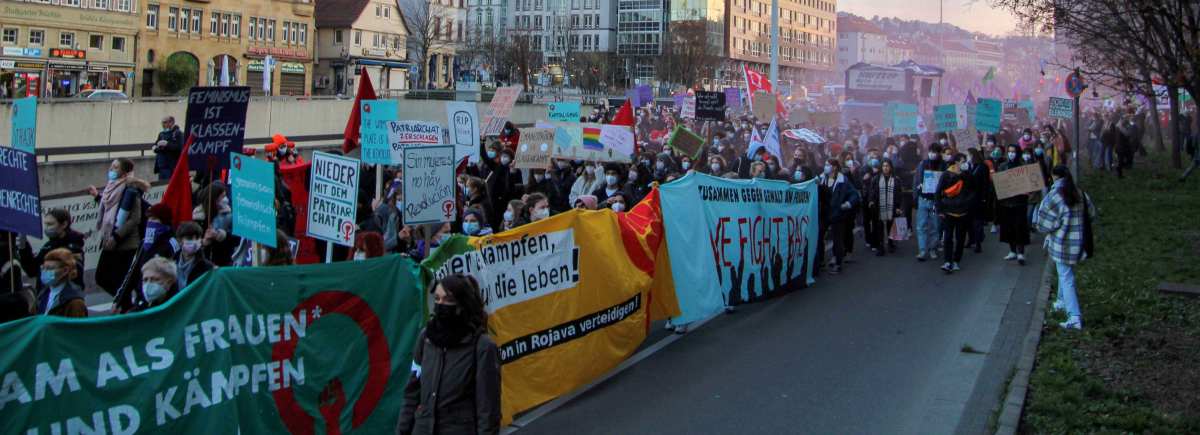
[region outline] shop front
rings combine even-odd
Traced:
[[[88,62],[86,82],[82,87],[93,89],[106,89],[117,90],[125,93],[131,95],[130,85],[132,81],[132,66],[104,64],[92,61]]]
[[[271,72],[271,95],[281,95],[302,96],[309,95],[310,81],[307,74],[312,62],[312,54],[303,49],[295,48],[263,47],[250,46],[244,55],[247,67],[246,84],[251,87],[251,92],[255,95],[264,95],[263,61],[269,55],[274,61],[274,67]]]
[[[279,64],[280,78],[280,94],[285,95],[302,96],[307,94],[306,89],[306,69],[304,64],[293,62],[283,62]]]
[[[10,47],[4,47],[0,59],[0,98],[20,98],[30,96],[40,96],[44,88],[46,62],[44,58],[39,59],[44,51],[40,48]]]

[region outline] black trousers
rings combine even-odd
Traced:
[[[842,219],[831,219],[828,223],[824,231],[827,235],[827,239],[832,240],[832,252],[835,262],[838,266],[842,265],[843,259],[846,253],[846,237],[844,237],[846,229],[849,225],[846,223],[853,221],[842,217]]]
[[[943,245],[944,257],[946,262],[956,263],[960,261],[963,255],[967,234],[971,224],[970,217],[967,215],[957,217],[947,214],[943,220]]]
[[[874,241],[876,247],[882,252],[889,246],[894,245],[894,242],[888,239],[894,225],[894,220],[887,220],[885,221],[877,219],[872,219],[877,229]]]

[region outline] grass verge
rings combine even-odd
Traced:
[[[1138,157],[1134,170],[1118,180],[1115,175],[1085,169],[1080,183],[1099,209],[1096,258],[1084,262],[1077,270],[1077,284],[1084,324],[1083,332],[1061,330],[1056,323],[1065,320],[1061,314],[1048,315],[1032,376],[1020,429],[1021,433],[1200,433],[1200,298],[1160,295],[1155,288],[1163,281],[1200,285],[1200,176],[1180,184],[1178,170],[1170,169],[1165,155],[1152,154],[1147,158]]]

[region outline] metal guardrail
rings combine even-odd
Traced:
[[[138,152],[144,158],[152,149],[155,143],[136,143],[130,144],[95,145],[62,147],[40,148],[36,149],[36,155],[42,158],[42,162],[48,162],[51,156],[94,154],[102,154],[111,155],[111,153]],[[331,134],[292,136],[287,138],[299,146],[303,143],[338,140],[344,138],[342,133]],[[273,142],[272,137],[259,137],[257,138],[246,138],[243,144],[248,146],[263,145]]]

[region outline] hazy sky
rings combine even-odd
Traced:
[[[1015,29],[1015,18],[1006,11],[992,8],[987,0],[943,0],[944,20],[967,30],[981,32],[994,35],[1003,35]],[[917,19],[934,23],[938,22],[938,0],[837,0],[837,9],[868,18],[877,15],[884,17],[896,17],[908,20]]]

